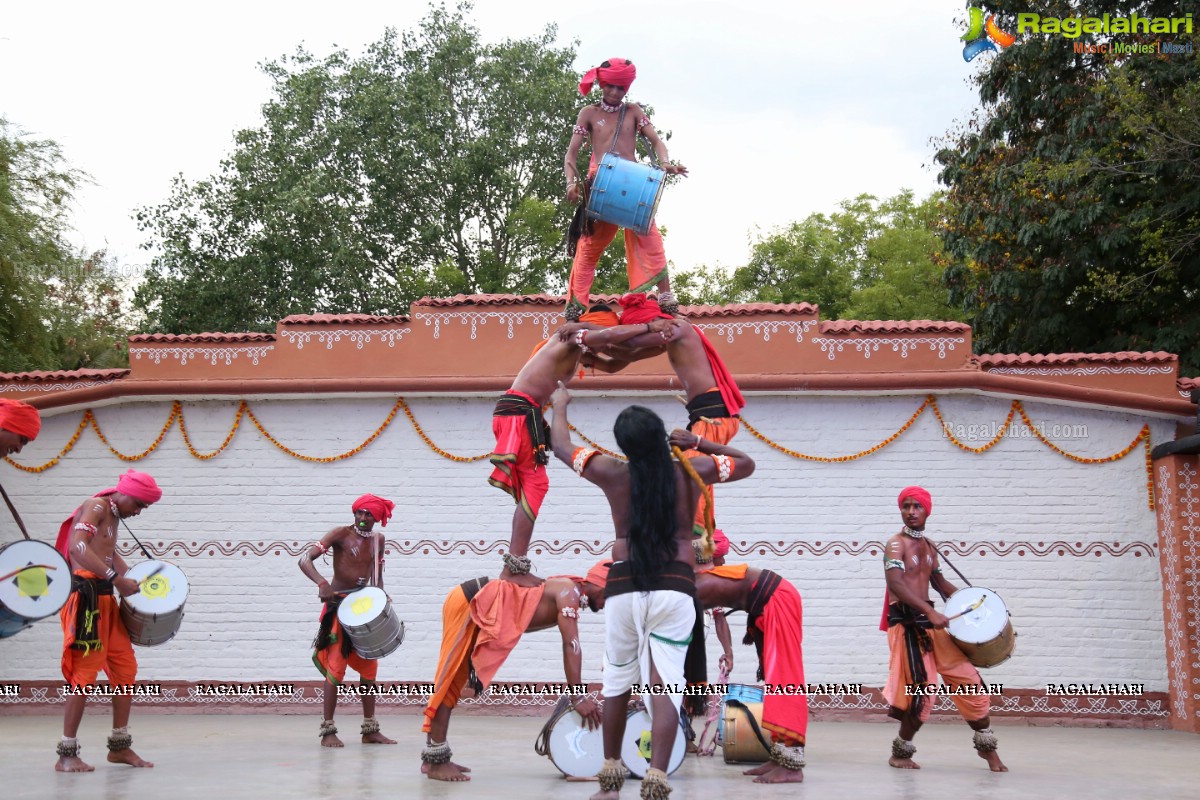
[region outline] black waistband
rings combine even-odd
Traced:
[[[932,624],[925,613],[914,608],[905,603],[896,601],[889,604],[887,622],[889,627],[897,624],[912,625],[925,629],[931,628]]]
[[[754,585],[752,586],[747,609],[748,616],[752,619],[759,617],[775,591],[781,584],[783,580],[781,576],[768,569],[763,569]]]
[[[72,574],[71,579],[71,591],[80,591],[85,589],[97,597],[105,595],[110,595],[114,593],[114,586],[112,580],[103,578],[88,578],[80,576],[76,574]]]
[[[635,586],[632,563],[628,561],[619,561],[614,563],[610,569],[605,591],[605,598],[641,591],[675,591],[683,593],[691,597],[695,597],[695,576],[693,567],[680,561],[670,561],[659,574],[647,578],[647,584],[641,589]]]
[[[702,417],[713,418],[725,418],[732,417],[725,403],[719,390],[714,389],[696,396],[685,405],[689,416],[689,426],[699,421]]]
[[[476,596],[489,581],[489,577],[480,577],[463,582],[460,586],[468,603]]]
[[[549,454],[547,450],[550,439],[549,429],[545,422],[541,407],[520,394],[506,393],[499,398],[492,415],[497,417],[516,416],[524,416],[536,463],[544,465],[549,464]]]

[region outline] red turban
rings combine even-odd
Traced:
[[[672,319],[671,315],[662,312],[656,300],[650,299],[643,293],[623,295],[619,301],[623,309],[620,319],[622,325],[632,325],[643,324],[659,318]]]
[[[31,440],[35,439],[40,431],[41,425],[41,419],[37,409],[25,403],[4,398],[0,398],[0,428]]]
[[[395,506],[393,502],[372,494],[365,494],[357,499],[352,506],[353,511],[365,510],[371,513],[374,518],[379,521],[382,527],[386,527]]]
[[[148,474],[130,469],[118,479],[116,491],[149,505],[161,499],[163,493],[153,478]]]
[[[588,572],[584,580],[598,587],[603,588],[606,586],[610,569],[612,565],[611,561],[606,560],[597,563]]]
[[[579,85],[580,93],[585,96],[590,92],[596,82],[629,88],[636,77],[636,69],[633,63],[624,58],[611,58],[600,66],[593,68],[586,73]]]
[[[905,500],[911,498],[916,500],[926,512],[927,515],[932,513],[932,501],[930,493],[924,489],[918,486],[910,486],[903,489],[900,493],[898,499],[898,505],[902,506]]]
[[[727,536],[719,529],[714,529],[713,534],[714,549],[713,554],[713,558],[723,557],[729,553],[731,545]]]

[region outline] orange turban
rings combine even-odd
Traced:
[[[603,589],[607,583],[609,571],[613,562],[605,560],[597,563],[590,569],[585,577],[584,581]]]
[[[0,428],[23,437],[31,441],[37,437],[41,427],[41,418],[37,409],[25,403],[4,398],[0,398]]]

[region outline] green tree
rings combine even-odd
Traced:
[[[561,156],[569,139],[571,114],[578,106],[573,47],[554,48],[555,28],[531,38],[486,45],[463,16],[464,6],[453,12],[434,7],[416,29],[399,35],[390,29],[357,59],[340,50],[320,60],[303,50],[262,67],[274,82],[273,98],[263,106],[263,126],[237,133],[235,149],[213,177],[194,183],[177,177],[169,199],[157,207],[140,209],[138,219],[159,255],[135,300],[155,329],[174,331],[268,329],[283,315],[316,311],[402,313],[421,295],[466,292],[533,292],[563,285],[566,271],[560,248],[569,213],[562,201]]]
[[[838,212],[828,215],[818,213],[759,238],[753,245],[749,264],[735,270],[724,293],[706,289],[709,302],[765,302],[788,303],[809,302],[819,305],[823,319],[958,319],[961,315],[947,301],[947,291],[941,286],[940,245],[933,228],[939,216],[941,198],[936,194],[918,204],[909,190],[881,202],[869,194],[840,202]],[[685,274],[685,281],[708,278],[702,271],[699,275]]]
[[[63,236],[67,226],[67,208],[80,175],[64,165],[59,146],[52,141],[30,139],[5,118],[0,117],[0,302],[4,306],[0,318],[0,371],[23,371],[44,367],[50,357],[49,341],[41,316],[44,295],[42,277],[49,266],[63,263],[70,253]]]
[[[4,311],[0,316],[0,371],[63,370],[125,366],[127,362],[127,338],[130,326],[126,297],[128,289],[111,259],[102,250],[87,257],[77,254],[64,238],[69,226],[67,213],[76,187],[87,176],[66,164],[59,146],[50,140],[31,140],[5,119],[0,117],[0,296]]]
[[[1165,41],[1198,46],[1197,34],[1085,34],[1073,40],[1055,35],[1023,35],[1018,43],[993,56],[977,76],[982,107],[966,125],[950,133],[938,157],[941,181],[949,188],[944,239],[952,300],[963,308],[973,325],[976,345],[981,351],[1072,351],[1169,350],[1180,354],[1185,370],[1200,369],[1200,315],[1195,313],[1200,287],[1200,138],[1197,121],[1200,63],[1194,55],[1089,53],[1087,46]],[[1086,3],[1051,0],[1038,9],[1046,16],[1180,17],[1180,7],[1174,2],[1096,0]],[[1028,6],[1018,0],[988,2],[1004,24]]]

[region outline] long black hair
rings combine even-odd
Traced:
[[[628,539],[634,584],[639,590],[648,590],[648,578],[661,573],[664,567],[676,558],[677,546],[674,535],[676,526],[676,473],[663,421],[655,412],[635,404],[622,411],[614,426],[614,434],[618,445],[628,458],[630,478],[630,513]]]

